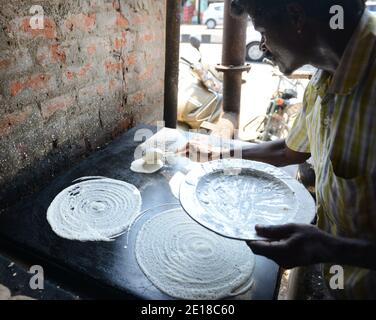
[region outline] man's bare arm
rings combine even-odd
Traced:
[[[266,142],[259,144],[255,144],[244,146],[235,145],[229,150],[225,150],[210,144],[209,140],[191,140],[177,153],[191,157],[193,156],[194,161],[204,162],[229,156],[234,157],[241,157],[244,159],[258,161],[268,163],[279,167],[296,164],[304,163],[310,157],[310,153],[295,152],[287,147],[285,140],[279,140],[271,142]],[[238,148],[242,149],[240,153]]]
[[[310,153],[304,153],[296,152],[288,148],[284,139],[275,141],[267,142],[256,145],[247,146],[242,148],[242,155],[243,159],[253,160],[268,163],[280,167],[290,165],[303,163],[310,158]]]

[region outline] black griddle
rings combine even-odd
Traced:
[[[46,213],[50,203],[60,191],[72,184],[73,180],[85,176],[103,176],[128,182],[135,185],[141,191],[144,210],[178,202],[171,193],[168,182],[177,171],[178,166],[168,166],[157,173],[150,175],[137,174],[130,171],[130,165],[134,158],[134,151],[140,143],[134,141],[135,132],[139,129],[149,129],[156,133],[156,127],[144,126],[139,126],[129,131],[108,145],[105,149],[98,151],[59,177],[53,180],[44,190],[25,199],[16,205],[8,209],[0,215],[0,246],[13,253],[37,262],[49,271],[49,276],[57,279],[61,282],[71,285],[76,290],[87,290],[87,297],[98,298],[145,299],[173,299],[156,288],[144,275],[138,266],[133,249],[136,236],[143,223],[150,218],[150,214],[145,214],[132,228],[130,235],[124,234],[112,242],[83,242],[67,240],[59,237],[53,232],[46,219]],[[276,264],[265,258],[257,256],[253,288],[249,294],[237,299],[271,299],[275,298],[278,281],[279,268]],[[155,215],[159,210],[151,210]]]

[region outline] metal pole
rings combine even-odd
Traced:
[[[165,126],[169,128],[176,128],[177,122],[178,89],[179,71],[179,57],[180,35],[180,20],[181,0],[167,0],[166,24],[165,69],[164,108],[164,116]]]
[[[198,25],[202,24],[201,23],[201,0],[198,0],[198,12],[197,10],[198,14]]]
[[[247,19],[246,15],[239,17],[233,17],[230,13],[231,0],[225,0],[224,20],[223,41],[222,64],[221,66],[217,66],[217,70],[224,72],[223,103],[224,112],[235,114],[238,123],[240,111],[242,78],[242,72],[250,70],[250,65],[245,65],[246,38],[247,28]],[[236,127],[239,125],[236,122]]]

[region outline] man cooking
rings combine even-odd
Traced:
[[[248,244],[255,254],[266,256],[285,268],[322,263],[324,275],[329,286],[332,275],[329,271],[334,264],[344,268],[344,289],[331,291],[336,298],[376,298],[376,19],[365,9],[364,0],[233,0],[232,9],[235,14],[249,13],[256,28],[263,36],[263,48],[282,72],[288,75],[304,65],[311,64],[319,69],[306,89],[302,110],[287,139],[243,148],[243,158],[283,166],[302,163],[312,156],[316,176],[317,226],[297,225],[273,226],[256,226],[257,233],[270,241],[253,241]],[[344,21],[344,29],[332,24],[333,6],[340,6]],[[192,143],[188,145],[189,152],[196,151],[205,152],[202,146]]]

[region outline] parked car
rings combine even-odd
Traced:
[[[376,1],[367,1],[366,4],[368,10],[374,14],[376,14]]]
[[[208,7],[203,14],[203,20],[206,25],[208,29],[213,29],[217,27],[215,26],[222,25],[223,25],[224,17],[224,4],[223,2],[221,3],[210,3]]]
[[[250,62],[262,62],[265,57],[265,53],[260,50],[261,34],[255,30],[249,18],[249,24],[247,28],[247,33],[246,56],[246,60]],[[223,25],[224,15],[224,3],[211,3],[208,8],[203,15],[203,20],[206,25],[208,29],[213,29],[219,25]]]
[[[247,28],[246,56],[246,60],[250,62],[262,62],[265,57],[265,53],[260,49],[261,39],[262,37],[260,33],[253,28],[255,27],[251,24],[249,24]]]

